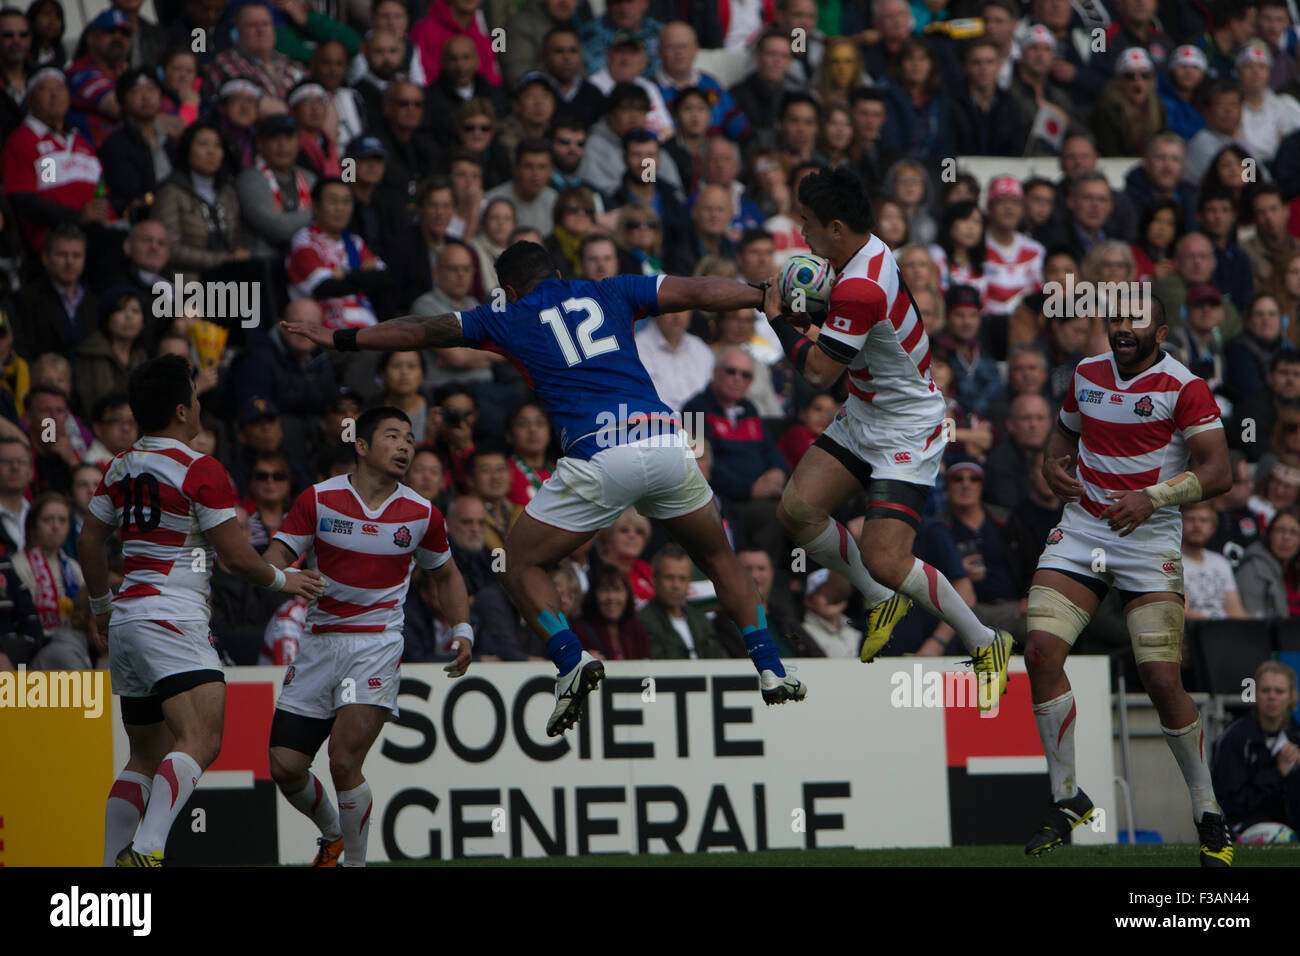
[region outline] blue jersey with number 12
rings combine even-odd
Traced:
[[[467,346],[497,349],[520,365],[550,414],[565,448],[577,439],[637,415],[674,415],[660,397],[640,359],[634,340],[634,323],[643,316],[659,314],[658,287],[662,277],[622,275],[598,281],[549,279],[538,283],[528,295],[498,311],[488,304],[458,314]]]

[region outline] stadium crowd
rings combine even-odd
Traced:
[[[624,272],[766,279],[803,245],[797,185],[813,169],[844,166],[859,172],[934,346],[931,374],[949,403],[946,469],[930,500],[916,551],[950,578],[984,621],[1023,635],[1028,581],[1062,506],[1040,475],[1043,449],[1078,360],[1109,348],[1096,310],[1054,309],[1050,284],[1150,282],[1172,322],[1165,348],[1212,385],[1228,428],[1236,484],[1227,496],[1184,509],[1188,618],[1300,616],[1300,35],[1287,0],[1115,0],[1074,5],[1066,0],[607,0],[602,10],[571,0],[155,0],[156,24],[140,14],[141,0],[115,0],[71,38],[59,0],[0,9],[0,545],[0,668],[102,665],[105,646],[90,635],[75,540],[103,467],[137,437],[124,384],[147,357],[173,352],[193,358],[206,426],[194,445],[228,467],[253,545],[264,548],[303,487],[351,468],[350,424],[363,409],[384,402],[409,413],[419,447],[406,480],[444,510],[456,560],[469,586],[479,659],[541,659],[543,651],[499,584],[503,539],[560,454],[558,439],[518,371],[497,352],[325,353],[275,327],[284,316],[337,329],[474,307],[499,296],[493,258],[521,238],[545,245],[562,276],[598,279]],[[683,414],[737,550],[760,590],[783,655],[856,656],[864,608],[847,580],[807,565],[774,518],[786,476],[835,415],[845,392],[814,392],[793,372],[764,315],[748,310],[713,315],[674,313],[638,322],[637,347],[664,400]],[[553,575],[587,649],[611,659],[745,656],[744,643],[689,560],[653,523],[630,511]],[[306,609],[216,568],[212,588],[212,634],[233,663],[290,660]],[[417,569],[406,605],[406,661],[448,660],[449,635],[431,582]],[[1058,157],[1060,177],[975,179],[962,164],[965,156]],[[887,653],[944,654],[953,635],[917,610],[900,627]],[[1129,647],[1117,606],[1105,607],[1079,645],[1082,651]],[[702,52],[732,51],[753,67],[728,85],[698,67]],[[1098,168],[1101,157],[1133,157],[1120,189]],[[859,530],[855,503],[837,517]]]

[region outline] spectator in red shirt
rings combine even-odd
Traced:
[[[524,506],[533,498],[543,482],[549,478],[556,464],[547,454],[552,438],[549,420],[543,408],[535,402],[527,402],[514,408],[506,419],[506,436],[512,450],[509,462],[512,482],[508,498],[513,503]]]
[[[50,227],[62,223],[104,223],[110,216],[107,200],[94,196],[103,171],[92,145],[77,130],[66,125],[70,101],[67,81],[62,72],[54,68],[41,68],[29,78],[26,91],[28,115],[23,124],[5,142],[0,157],[4,190],[9,197],[31,248],[41,250]]]
[[[811,395],[798,410],[798,423],[789,426],[778,443],[778,447],[784,456],[791,470],[795,468],[803,456],[833,419],[838,409],[838,404],[830,393],[819,392]]]

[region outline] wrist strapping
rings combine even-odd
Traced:
[[[89,597],[89,606],[91,613],[97,616],[109,612],[112,602],[113,596],[111,591],[100,597]]]
[[[747,283],[750,287],[760,291],[760,302],[755,308],[761,312],[766,302],[766,295],[767,291],[770,286],[770,282],[766,281],[760,283]]]
[[[273,581],[268,585],[266,585],[267,589],[274,591],[282,591],[286,583],[286,575],[283,570],[272,566],[275,575]]]
[[[471,647],[474,645],[474,636],[472,628],[469,623],[462,623],[455,625],[452,631],[452,638],[453,642],[457,639],[462,638],[468,641]]]
[[[333,342],[336,349],[342,352],[351,352],[360,351],[357,342],[358,328],[336,330],[333,335]]]
[[[1203,491],[1197,476],[1190,470],[1165,481],[1143,489],[1157,508],[1168,505],[1181,505],[1200,501],[1203,497]]]
[[[790,360],[796,371],[802,373],[813,342],[791,324],[784,315],[769,318],[770,324],[787,356]]]

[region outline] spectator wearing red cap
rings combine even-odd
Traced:
[[[1116,76],[1103,91],[1092,114],[1092,127],[1097,139],[1098,151],[1104,156],[1134,156],[1143,154],[1148,139],[1168,126],[1164,104],[1156,94],[1155,65],[1144,47],[1134,46],[1122,51],[1116,69]]]
[[[1188,288],[1184,323],[1173,326],[1162,348],[1174,356],[1194,374],[1203,378],[1214,392],[1220,392],[1225,380],[1224,341],[1221,327],[1224,319],[1224,299],[1219,289],[1208,283],[1199,283]]]
[[[1024,192],[1020,183],[1012,176],[998,176],[991,181],[988,188],[984,272],[986,280],[985,311],[987,315],[1010,316],[1025,294],[1042,288],[1045,248],[1039,243],[1016,229],[1024,215]]]

